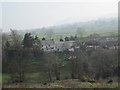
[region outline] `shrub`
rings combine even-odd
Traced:
[[[96,81],[96,80],[87,76],[82,76],[80,79],[80,81],[85,82],[92,81]]]
[[[85,76],[83,76],[79,79],[83,82],[89,81],[87,80],[89,79]]]

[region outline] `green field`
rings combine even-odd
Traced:
[[[92,34],[96,33],[100,35],[101,36],[105,36],[118,35],[118,32],[85,32],[84,34],[83,32],[83,37],[86,37]],[[75,33],[68,33],[66,34],[55,34],[51,37],[56,41],[60,41],[59,40],[61,37],[64,38],[67,36],[67,37],[74,36],[77,34]],[[46,37],[45,38],[49,39],[50,38],[45,35],[38,35],[39,39],[40,38]],[[80,37],[79,33],[77,36]]]

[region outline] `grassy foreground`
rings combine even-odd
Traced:
[[[34,84],[30,83],[32,84],[28,83],[23,83],[11,84],[7,84],[3,85],[3,88],[117,88],[118,87],[118,83],[115,82],[110,84],[104,83],[98,83],[100,82],[96,83],[82,82],[81,82],[77,79],[72,80],[74,79],[69,79],[67,80],[55,81],[55,82],[43,84],[44,83],[32,83]]]

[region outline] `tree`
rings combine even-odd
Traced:
[[[20,38],[18,37],[20,37],[17,32],[17,30],[14,30],[10,29],[11,31],[11,41],[15,49],[16,47],[16,49],[21,46]]]
[[[6,41],[6,47],[9,48],[10,46],[10,45],[9,41]]]
[[[36,35],[33,43],[33,53],[35,57],[39,57],[40,56],[42,52],[41,48],[42,46],[41,41]]]
[[[43,36],[42,40],[46,40]]]
[[[83,76],[88,76],[89,74],[89,69],[88,56],[86,50],[86,46],[85,45],[80,43],[77,41],[75,41],[74,45],[79,46],[81,47],[76,49],[75,48],[74,52],[70,52],[69,56],[70,60],[70,67],[71,73],[70,71],[72,79],[77,79],[75,78],[79,79]]]
[[[77,34],[73,37],[76,39],[77,39]]]
[[[38,36],[36,34],[35,39],[36,40],[38,40]]]
[[[34,40],[33,36],[31,36],[31,33],[26,33],[24,36],[23,43],[24,47],[26,47],[31,48],[33,46]]]
[[[11,61],[10,64],[9,69],[11,73],[12,81],[15,82],[25,82],[26,78],[26,74],[30,69],[30,64],[32,57],[32,53],[31,49],[27,48],[21,48],[17,49],[15,52],[14,50],[14,54],[12,58],[11,57]]]
[[[69,41],[69,37],[66,36],[65,39],[65,41]]]
[[[9,73],[11,77],[11,82],[24,82],[25,80],[25,74],[26,76],[25,72],[26,74],[30,69],[29,70],[30,61],[32,58],[32,51],[33,53],[32,49],[27,48],[23,48],[22,45],[22,43],[18,37],[20,36],[12,30],[11,33],[11,38],[12,36],[11,41],[12,45],[11,43],[10,47],[7,41],[6,46],[8,48],[4,49],[5,51],[5,57],[7,58],[4,58],[3,65],[4,65],[3,67],[5,68],[4,71],[5,72]]]
[[[61,37],[60,40],[60,42],[63,42],[64,41]]]
[[[2,68],[2,71],[3,73],[8,71],[8,65],[9,65],[8,59],[9,61],[8,52],[10,47],[10,43],[8,41],[6,41],[5,45],[3,45],[3,47],[2,47],[2,66],[6,68]],[[5,42],[5,41],[4,41]],[[6,67],[5,66],[6,66]]]
[[[76,50],[75,51],[70,53],[70,57],[71,57],[70,61],[71,65],[70,64],[71,68],[71,76],[73,79],[78,78],[78,79],[82,77],[83,75],[87,76],[88,74],[89,69],[88,71],[89,64],[88,63],[87,55],[84,49],[78,49]]]
[[[71,41],[74,41],[75,39],[72,35],[70,38]]]
[[[7,34],[3,33],[2,36],[2,47],[3,49],[6,44],[6,41],[8,41],[8,37],[9,38]]]
[[[51,82],[52,80],[52,71],[53,67],[52,69],[53,60],[48,59],[51,57],[49,54],[45,53],[45,57],[44,55],[45,59],[45,73],[47,73],[49,81]]]
[[[52,74],[54,74],[56,78],[56,80],[60,80],[60,70],[61,62],[57,56],[56,57],[55,53],[45,53],[45,59],[46,63],[45,64],[46,72],[48,73],[49,81],[52,81]]]
[[[94,51],[91,56],[92,58],[92,66],[95,72],[95,78],[98,79],[101,77],[102,78],[106,78],[114,76],[113,75],[113,73],[116,67],[118,61],[117,58],[117,51],[113,50],[115,51],[111,50],[109,50],[100,48],[100,49]]]

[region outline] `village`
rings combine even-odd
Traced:
[[[65,51],[74,52],[75,49],[77,49],[81,48],[81,45],[85,46],[87,52],[87,50],[102,48],[107,49],[118,49],[118,37],[116,36],[99,36],[99,34],[93,34],[87,37],[83,37],[82,40],[85,40],[85,42],[81,42],[81,44],[77,44],[78,39],[81,39],[76,37],[77,36],[73,37],[74,36],[69,37],[65,37],[65,39],[60,39],[60,40],[56,42],[52,39],[48,40],[50,39],[45,40],[47,39],[43,38],[42,37],[42,42],[41,40],[42,46],[42,50],[45,52],[61,52]]]
[[[28,0],[24,2],[7,2],[8,0],[4,1],[0,3],[1,19],[2,20],[0,29],[1,31],[1,64],[0,82],[2,90],[11,89],[19,90],[24,89],[46,89],[44,90],[58,88],[61,90],[65,88],[74,89],[74,88],[80,90],[84,88],[93,90],[100,89],[104,88],[110,90],[114,88],[119,90],[119,85],[120,79],[118,79],[120,74],[120,68],[119,61],[120,63],[119,49],[120,45],[119,34],[120,36],[119,29],[118,2],[114,2],[115,0],[111,1],[105,0],[100,0],[96,2],[97,0],[88,1],[88,0],[83,1],[79,0],[75,1],[68,0],[64,2],[62,1],[49,1],[47,0],[43,2],[42,0],[34,2],[32,0]]]

